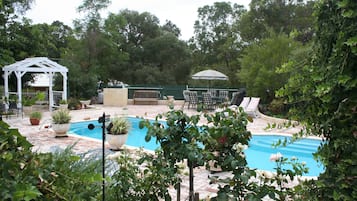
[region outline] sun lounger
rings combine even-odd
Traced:
[[[249,103],[245,109],[244,109],[247,114],[251,116],[256,117],[258,116],[257,111],[258,113],[258,107],[260,100],[260,98],[256,97],[252,97]],[[243,99],[242,103],[244,101]]]
[[[250,102],[250,97],[244,97],[242,101],[239,106],[240,107],[241,107],[245,110]]]

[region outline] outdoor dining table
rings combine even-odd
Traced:
[[[224,98],[223,97],[215,96],[211,96],[212,100],[214,105],[216,105],[220,104],[224,102]],[[201,95],[196,96],[198,97],[198,101],[199,103],[203,103],[203,96]]]

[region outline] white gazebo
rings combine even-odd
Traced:
[[[27,73],[43,73],[48,76],[49,84],[49,110],[51,111],[54,105],[53,94],[52,84],[55,73],[60,73],[63,77],[63,86],[62,99],[67,101],[67,77],[68,69],[65,67],[45,57],[35,57],[33,58],[28,58],[18,62],[3,67],[4,75],[4,85],[5,97],[9,98],[8,79],[12,72],[16,75],[17,81],[17,91],[19,107],[22,108],[22,76]]]

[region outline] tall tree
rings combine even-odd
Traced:
[[[186,44],[178,39],[180,31],[175,25],[168,21],[162,26],[159,25],[159,19],[155,16],[147,12],[141,13],[135,11],[123,10],[116,14],[110,14],[106,21],[104,30],[107,38],[112,41],[112,49],[116,49],[117,54],[122,55],[114,61],[115,57],[109,60],[113,61],[108,64],[111,79],[117,79],[132,84],[169,84],[186,83],[186,79],[190,68],[189,60],[190,56],[188,48]]]
[[[70,68],[69,77],[69,84],[71,88],[71,94],[79,98],[89,98],[96,93],[96,83],[100,78],[101,72],[103,69],[100,63],[101,56],[103,52],[104,47],[106,44],[104,40],[102,29],[102,19],[100,15],[100,11],[106,8],[112,2],[109,0],[84,0],[82,4],[78,7],[78,11],[84,13],[85,15],[83,19],[74,20],[75,32],[77,36],[77,40],[70,40],[71,50],[64,55],[64,60]],[[80,73],[81,77],[77,77]]]
[[[307,42],[311,40],[313,31],[313,21],[314,19],[312,14],[313,10],[314,1],[307,1],[305,4],[304,1],[275,0],[252,0],[250,4],[250,8],[248,12],[242,16],[242,19],[239,28],[241,31],[241,36],[244,41],[249,42],[259,40],[266,37],[269,37],[269,30],[272,29],[279,34],[281,32],[289,35],[293,30],[300,35],[296,39],[302,42]]]
[[[276,34],[272,32],[270,38],[266,38],[256,43],[251,45],[245,49],[243,58],[241,60],[242,69],[238,74],[239,79],[244,83],[250,96],[257,96],[261,97],[265,101],[270,101],[272,100],[267,100],[269,93],[273,93],[280,88],[286,83],[288,78],[287,74],[278,74],[276,71],[280,66],[289,60],[293,50],[299,48],[299,44],[284,34]]]
[[[198,9],[198,19],[194,24],[195,36],[191,40],[191,46],[194,52],[195,63],[196,67],[204,66],[205,67],[209,66],[219,70],[230,75],[238,69],[237,57],[242,49],[242,45],[239,31],[236,25],[239,21],[242,15],[246,11],[242,5],[234,4],[232,5],[226,2],[217,2],[210,6],[205,6]],[[230,79],[231,82],[236,79]],[[237,84],[233,82],[232,84]]]
[[[8,1],[10,0],[5,0],[0,2],[0,65],[2,66],[14,62],[19,58],[13,58],[18,55],[14,54],[11,50],[12,45],[10,44],[13,40],[12,35],[15,34],[17,30],[21,29],[21,24],[19,19],[19,15],[21,15],[30,8],[31,4],[32,4],[33,0],[16,0]]]
[[[145,51],[143,47],[143,43],[148,40],[159,36],[160,32],[159,19],[155,16],[147,12],[141,13],[135,11],[131,11],[126,9],[121,11],[117,14],[110,14],[108,18],[105,22],[105,31],[107,35],[111,38],[115,39],[115,43],[117,47],[127,58],[125,61],[114,62],[118,64],[118,66],[112,65],[111,70],[111,79],[115,78],[128,83],[133,84],[144,80],[136,79],[135,76],[135,72],[143,67],[143,51]]]

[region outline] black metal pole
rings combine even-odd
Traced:
[[[105,201],[105,113],[103,113],[102,120],[102,180],[103,178],[102,183],[102,200]]]

